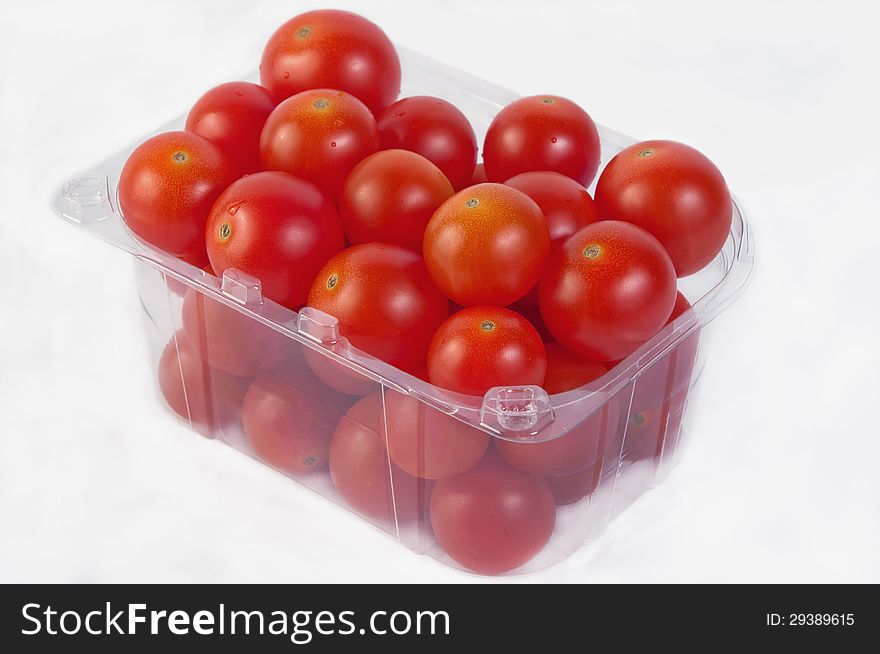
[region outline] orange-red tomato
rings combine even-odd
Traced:
[[[214,202],[220,194],[234,179],[234,168],[216,145],[201,136],[181,131],[163,133],[147,140],[136,148],[126,161],[121,172],[118,189],[120,208],[125,223],[140,238],[198,267],[208,264],[204,237],[206,220]]]
[[[546,220],[537,204],[525,194],[506,185],[487,183],[468,188],[455,194],[440,206],[429,222],[424,235],[424,257],[430,274],[440,288],[454,301],[464,306],[481,305],[506,306],[521,298],[535,285],[544,270],[550,250],[550,233]]]
[[[267,170],[278,170],[292,174],[316,185],[335,200],[338,196],[346,177],[359,162],[379,149],[379,134],[375,119],[367,107],[353,95],[339,90],[323,88],[304,91],[281,102],[269,116],[261,132],[260,148],[262,163]]]

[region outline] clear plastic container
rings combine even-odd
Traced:
[[[478,399],[442,390],[351,347],[340,335],[333,317],[308,308],[296,313],[262,297],[259,281],[233,269],[216,278],[142,242],[127,229],[119,213],[115,190],[120,170],[135,143],[88,173],[67,179],[53,205],[58,216],[134,255],[137,285],[160,398],[197,433],[226,442],[358,514],[417,552],[428,554],[452,566],[486,572],[486,566],[459,563],[443,550],[431,529],[430,498],[436,483],[401,470],[390,458],[387,443],[405,443],[419,462],[415,475],[432,476],[440,443],[453,431],[465,440],[488,443],[483,464],[504,449],[512,462],[524,448],[561,448],[575,473],[567,479],[546,479],[556,498],[555,523],[548,543],[511,573],[531,572],[558,562],[595,537],[617,515],[666,475],[678,458],[695,402],[695,393],[708,348],[711,321],[739,297],[747,284],[753,265],[753,241],[747,222],[735,202],[730,234],[720,255],[698,274],[679,280],[679,288],[693,307],[598,380],[578,389],[550,396],[538,387],[498,387]],[[402,48],[403,95],[435,95],[455,103],[470,119],[481,143],[492,117],[517,95]],[[601,127],[602,165],[633,140]],[[334,446],[344,447],[358,468],[334,455]],[[156,131],[183,129],[184,117]],[[522,472],[522,484],[534,484],[534,476]]]

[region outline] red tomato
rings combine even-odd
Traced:
[[[481,574],[498,574],[521,566],[538,554],[548,542],[555,526],[556,512],[553,495],[546,481],[510,468],[495,454],[491,452],[476,467],[461,475],[436,482],[430,499],[430,520],[435,535],[440,545],[453,559],[466,568]]]
[[[549,477],[547,480],[551,488],[556,504],[559,506],[572,504],[593,493],[598,486],[601,476],[601,463],[598,463],[579,472],[570,475],[559,477]]]
[[[644,230],[628,223],[616,221],[602,221],[584,227],[566,241],[561,249],[561,255],[551,260],[538,290],[541,314],[551,332],[561,344],[587,358],[603,361],[615,361],[624,358],[649,339],[666,323],[675,302],[676,288],[675,272],[671,260],[659,242]]]
[[[378,386],[376,382],[348,367],[335,361],[328,356],[310,348],[305,348],[305,360],[315,376],[332,389],[351,396],[362,397],[377,391]]]
[[[205,223],[212,205],[220,194],[234,179],[233,168],[219,149],[209,141],[197,135],[186,132],[168,132],[150,138],[135,149],[126,161],[121,173],[118,188],[120,209],[127,226],[140,238],[198,267],[205,265],[208,261],[205,251],[204,235]]]
[[[313,278],[322,265],[344,246],[344,236],[337,210],[331,201],[313,185],[282,172],[262,172],[244,177],[232,184],[215,203],[207,223],[206,238],[211,265],[220,275],[226,268],[235,268],[260,279],[264,296],[290,308],[299,308],[304,304]]]
[[[552,440],[537,442],[518,442],[514,440],[496,439],[496,448],[509,464],[518,469],[541,476],[568,476],[579,472],[599,461],[603,453],[606,435],[616,430],[619,422],[619,411],[615,402],[609,404],[595,412],[564,434]],[[548,394],[554,394],[580,387],[602,376],[607,371],[602,364],[581,358],[555,343],[545,345],[547,356],[547,370],[543,387]]]
[[[499,307],[480,306],[463,309],[446,319],[433,336],[428,354],[428,373],[432,384],[460,393],[482,396],[490,388],[497,386],[539,385],[543,382],[547,365],[545,347],[538,333],[531,324],[516,312]]]
[[[276,105],[269,91],[261,86],[246,82],[229,82],[213,88],[207,92],[195,103],[186,120],[186,130],[209,140],[224,152],[230,162],[242,174],[256,172],[262,169],[259,147],[260,136],[264,123]]]
[[[534,171],[520,174],[509,179],[503,183],[520,191],[532,198],[540,208],[548,223],[551,239],[556,242],[566,239],[581,228],[597,220],[596,210],[592,198],[584,187],[570,177],[549,171]]]
[[[431,280],[419,255],[402,247],[388,244],[372,243],[350,247],[331,258],[315,277],[307,304],[335,317],[339,322],[340,333],[355,347],[409,372],[423,367],[432,333],[448,314],[448,302]]]
[[[259,458],[288,475],[301,476],[326,467],[329,455],[330,439],[340,416],[332,407],[317,400],[311,395],[300,389],[298,384],[291,383],[277,375],[265,375],[257,378],[251,385],[244,400],[243,411],[243,424],[245,435]]]
[[[487,183],[468,188],[452,196],[435,213],[428,224],[424,238],[424,256],[430,274],[441,289],[454,301],[465,306],[482,305],[506,306],[524,296],[540,278],[550,251],[550,236],[547,222],[537,204],[525,194],[504,185]]]
[[[669,253],[679,277],[695,273],[712,261],[721,250],[728,236],[732,219],[732,200],[723,176],[711,161],[695,149],[677,142],[657,140],[635,144],[618,153],[603,170],[596,188],[595,198],[599,215],[604,219],[623,220],[644,228],[658,239]]]
[[[486,176],[484,164],[479,162],[476,166],[471,177],[470,184],[471,186],[479,184],[489,182],[488,177]]]
[[[428,500],[429,482],[411,476],[390,461],[385,447],[383,402],[380,395],[374,394],[360,400],[350,408],[337,425],[330,444],[329,461],[330,472],[333,484],[347,502],[356,510],[373,520],[388,525],[410,521],[423,515]]]
[[[490,180],[500,182],[527,171],[555,171],[572,178],[587,187],[594,177],[600,161],[600,143],[597,128],[588,114],[574,102],[557,96],[533,96],[519,99],[506,107],[494,118],[485,137],[483,155],[487,175]]]
[[[192,428],[206,436],[213,437],[216,431],[237,422],[241,414],[242,401],[248,386],[248,381],[212,368],[201,359],[182,331],[178,331],[162,351],[158,367],[158,379],[160,390],[168,406],[175,413],[190,424]]]
[[[338,195],[347,176],[360,161],[379,149],[378,129],[375,120],[367,107],[353,95],[338,90],[326,89],[316,89],[302,92],[280,103],[269,116],[261,133],[260,147],[262,162],[266,169],[284,171],[313,183],[335,199]]]
[[[392,43],[380,28],[368,20],[356,14],[335,10],[318,10],[303,13],[283,24],[271,37],[264,50],[260,67],[261,82],[280,100],[306,90],[317,88],[337,88],[356,96],[374,112],[393,102],[399,94],[401,77],[400,61]]]
[[[431,161],[442,171],[457,190],[468,185],[475,168],[477,152],[477,139],[473,129],[465,115],[452,104],[439,98],[428,96],[414,96],[399,100],[377,115],[382,149],[400,148],[418,153]]]
[[[356,244],[378,241],[400,245],[421,253],[425,228],[435,210],[453,194],[453,189],[446,177],[434,164],[422,156],[405,150],[396,149],[381,151],[369,156],[357,165],[345,181],[339,201],[340,213],[348,242]]]
[[[411,475],[427,479],[443,479],[463,473],[478,463],[483,456],[489,444],[489,437],[486,433],[429,406],[413,397],[390,391],[385,394],[386,406],[387,445],[392,461]]]
[[[219,370],[243,377],[253,377],[262,369],[276,365],[288,348],[287,339],[279,333],[246,315],[191,288],[184,298],[182,309],[182,325],[188,339],[203,359]]]

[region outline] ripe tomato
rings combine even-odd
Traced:
[[[527,171],[556,171],[571,178],[588,187],[597,172],[600,159],[600,143],[597,128],[588,114],[574,102],[557,96],[532,96],[516,100],[499,112],[490,125],[484,141],[483,156],[488,180],[500,182]]]
[[[482,396],[490,388],[497,386],[539,385],[543,382],[547,365],[545,347],[538,333],[528,321],[514,311],[498,307],[478,306],[464,309],[446,319],[433,336],[428,354],[428,372],[431,383],[446,389],[465,394]]]
[[[264,375],[254,380],[245,397],[242,411],[244,432],[258,457],[288,475],[301,476],[324,468],[328,461],[331,436],[339,419],[339,414],[332,408],[300,389],[298,384],[289,382],[277,375]]]
[[[329,89],[315,89],[302,92],[280,103],[270,115],[261,133],[260,148],[263,166],[267,169],[287,172],[313,183],[336,199],[347,176],[360,161],[379,149],[378,129],[375,120],[367,107],[350,93]]]
[[[203,361],[181,330],[176,333],[163,350],[158,364],[158,381],[161,393],[170,409],[203,435],[213,437],[216,431],[238,422],[241,414],[242,401],[248,386],[248,381],[213,368]]]
[[[524,193],[533,199],[539,207],[547,220],[552,242],[557,242],[567,238],[583,227],[597,220],[596,210],[592,198],[583,186],[571,178],[558,173],[547,171],[533,171],[516,175],[503,183]]]
[[[639,143],[626,148],[614,157],[603,170],[596,188],[595,198],[600,218],[627,221],[644,228],[658,239],[669,253],[679,277],[695,273],[712,261],[726,242],[732,219],[732,200],[723,176],[713,163],[698,151],[681,143],[658,140]]]
[[[344,236],[337,210],[331,201],[313,185],[282,172],[261,172],[244,177],[232,184],[216,201],[207,223],[206,238],[212,268],[220,275],[227,268],[236,268],[260,279],[264,296],[290,308],[299,308],[305,303],[312,280],[325,261],[344,246]]]
[[[182,307],[182,325],[189,341],[204,360],[217,369],[243,377],[253,377],[262,369],[276,365],[287,349],[287,339],[279,333],[232,308],[191,288],[185,296]]]
[[[385,394],[386,406],[387,445],[392,461],[408,473],[416,477],[428,479],[443,479],[463,473],[478,463],[483,456],[489,444],[489,437],[486,433],[429,406],[413,397],[390,391]]]
[[[319,380],[334,390],[351,396],[362,397],[377,391],[377,383],[369,378],[315,350],[305,348],[305,360],[313,373]]]
[[[413,371],[424,366],[429,342],[436,328],[448,314],[448,302],[431,280],[419,254],[399,246],[376,243],[351,246],[331,258],[315,277],[307,304],[335,317],[339,322],[339,331],[353,346],[404,370]]]
[[[220,194],[234,179],[233,167],[216,146],[200,136],[186,132],[168,132],[150,138],[135,149],[125,163],[121,173],[118,188],[120,209],[127,226],[140,238],[198,267],[205,265],[208,261],[205,251],[204,235],[205,223],[212,205]]]
[[[454,301],[464,306],[481,305],[507,306],[525,295],[540,278],[550,251],[550,236],[547,222],[537,204],[525,194],[504,185],[487,183],[468,188],[452,196],[435,212],[426,229],[424,239],[424,256],[430,274],[441,289]]]
[[[541,313],[550,331],[562,345],[587,358],[603,361],[615,361],[626,357],[663,327],[672,311],[676,294],[675,271],[669,256],[658,241],[644,230],[628,223],[616,221],[601,221],[582,228],[565,242],[558,257],[551,260],[539,287],[539,302]]]
[[[439,98],[428,96],[414,96],[399,100],[377,115],[382,149],[400,148],[418,153],[431,161],[442,171],[456,190],[467,186],[475,169],[477,152],[477,139],[473,129],[465,115],[452,104]]]
[[[369,156],[357,165],[345,181],[339,201],[339,207],[345,233],[350,243],[357,244],[377,241],[395,244],[421,252],[425,228],[435,210],[454,193],[453,189],[446,177],[435,165],[421,155],[401,149],[381,151]]]
[[[424,514],[430,489],[429,482],[411,476],[390,461],[385,446],[383,405],[381,395],[373,394],[359,400],[342,418],[334,431],[330,445],[329,458],[330,473],[333,484],[347,502],[356,510],[371,519],[386,525],[392,525],[413,520]]]
[[[430,520],[435,535],[440,545],[453,559],[466,568],[481,574],[498,574],[521,566],[538,554],[548,542],[555,526],[556,512],[554,498],[548,483],[544,480],[510,468],[494,452],[489,452],[477,466],[461,475],[436,482],[430,499]]]
[[[269,91],[261,86],[246,82],[229,82],[212,88],[197,101],[187,116],[186,131],[203,136],[221,149],[239,173],[244,174],[256,172],[262,169],[259,147],[260,137],[263,125],[276,104]]]
[[[568,476],[579,472],[599,461],[603,453],[606,435],[617,428],[619,421],[619,410],[616,404],[610,403],[572,428],[569,432],[552,440],[537,442],[518,442],[514,440],[496,439],[496,448],[509,464],[518,469],[541,476]],[[554,394],[580,387],[602,376],[607,370],[602,364],[581,358],[565,349],[557,343],[545,344],[547,355],[547,369],[543,386],[547,394]]]
[[[374,112],[392,103],[399,94],[401,77],[400,61],[392,43],[378,26],[357,14],[335,10],[318,10],[303,13],[284,23],[271,37],[264,50],[260,66],[261,83],[280,100],[306,90],[317,88],[337,88],[355,95]]]
[[[598,486],[601,476],[601,463],[598,463],[579,472],[565,476],[547,478],[556,503],[559,506],[572,504],[593,493]]]

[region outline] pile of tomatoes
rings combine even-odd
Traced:
[[[232,267],[260,279],[264,296],[294,310],[310,306],[336,317],[341,334],[355,347],[454,394],[482,397],[491,387],[537,385],[554,395],[596,380],[689,307],[676,282],[710,264],[725,243],[732,219],[731,197],[719,170],[697,150],[672,141],[646,141],[624,149],[605,166],[592,196],[588,192],[600,165],[600,137],[591,117],[573,101],[550,94],[521,98],[499,111],[487,131],[479,164],[477,137],[465,114],[444,99],[424,96],[400,98],[401,68],[396,50],[381,28],[354,13],[326,10],[300,14],[277,29],[266,46],[260,68],[261,85],[235,81],[210,89],[191,109],[184,130],[151,137],[132,152],[119,177],[119,203],[126,224],[139,238],[217,276]],[[613,436],[649,423],[655,431],[681,414],[696,343],[656,373],[662,403],[646,400],[639,414],[610,405],[556,440],[533,444],[493,438],[411,397],[378,386],[318,351],[295,344],[225,305],[189,290],[182,303],[182,328],[162,354],[159,384],[171,408],[207,434],[239,422],[255,454],[290,475],[303,476],[328,468],[333,483],[350,506],[382,524],[424,518],[442,548],[464,567],[493,574],[521,566],[543,549],[555,525],[556,505],[575,501],[595,490],[603,459],[621,445]],[[657,435],[639,456],[656,456]]]

